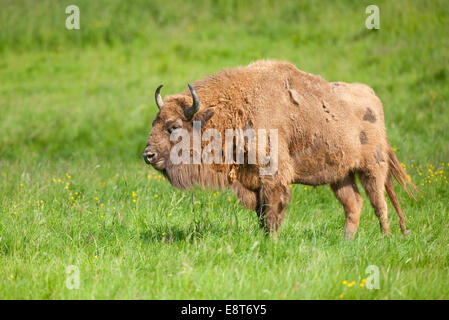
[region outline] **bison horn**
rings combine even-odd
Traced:
[[[184,112],[185,117],[189,120],[193,117],[194,114],[198,111],[200,106],[200,102],[197,94],[194,88],[189,84],[188,85],[193,99],[193,103],[191,107],[185,109]]]
[[[159,109],[161,109],[162,108],[164,103],[163,102],[162,98],[160,94],[160,91],[163,86],[162,84],[158,86],[155,93],[155,97],[156,103]]]

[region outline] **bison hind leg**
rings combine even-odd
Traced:
[[[387,178],[388,172],[388,166],[377,166],[376,170],[364,171],[359,173],[360,180],[373,207],[376,215],[378,217],[381,229],[386,235],[390,235],[390,230],[388,217],[387,210],[387,204],[385,196],[385,186]]]
[[[360,214],[362,209],[363,203],[363,199],[359,192],[356,184],[355,179],[354,173],[351,173],[338,183],[331,184],[331,188],[337,198],[343,206],[345,213],[345,222],[344,235],[346,239],[352,239],[356,232],[359,224],[360,218]]]

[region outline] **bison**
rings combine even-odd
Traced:
[[[261,227],[269,234],[278,230],[291,197],[290,184],[301,184],[315,186],[329,184],[336,197],[342,204],[345,212],[344,236],[352,239],[358,227],[363,201],[356,183],[356,175],[360,179],[384,233],[390,234],[385,189],[398,215],[400,227],[404,235],[408,233],[400,206],[393,188],[393,176],[411,197],[416,188],[403,169],[388,142],[384,122],[382,103],[369,86],[358,83],[328,82],[321,77],[301,71],[291,63],[274,60],[260,60],[243,67],[225,69],[196,82],[183,92],[162,98],[160,92],[162,85],[157,88],[155,95],[156,103],[159,109],[143,154],[145,162],[161,172],[174,187],[185,189],[197,185],[203,188],[233,189],[242,205],[257,212]],[[223,134],[230,129],[237,131],[249,128],[256,130],[276,130],[278,136],[265,147],[264,152],[276,148],[276,155],[268,157],[275,165],[276,171],[269,174],[262,174],[260,169],[268,167],[259,155],[255,164],[248,161],[248,145],[243,146],[245,161],[194,163],[172,161],[173,149],[180,140],[172,138],[182,130],[190,134],[191,143],[196,130],[202,133],[209,129],[214,129]],[[194,148],[190,145],[186,158],[196,157]],[[237,150],[233,145],[232,156],[236,156]],[[199,142],[203,148],[207,142],[203,139]],[[222,152],[212,155],[222,159]],[[218,144],[225,148],[224,142]],[[246,135],[244,141],[249,141]]]

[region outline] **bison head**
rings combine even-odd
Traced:
[[[180,94],[173,95],[166,97],[164,102],[161,96],[160,92],[162,85],[157,88],[155,94],[155,98],[159,111],[152,125],[152,129],[144,151],[142,156],[147,164],[151,164],[154,168],[165,173],[168,169],[174,167],[170,160],[170,150],[176,142],[169,138],[175,130],[182,129],[192,133],[193,124],[194,120],[205,122],[213,115],[213,111],[210,109],[204,112],[197,112],[200,108],[200,100],[194,88],[188,83],[190,94],[186,91]]]

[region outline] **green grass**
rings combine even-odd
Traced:
[[[338,1],[191,1],[0,1],[0,298],[89,299],[95,298],[148,299],[188,298],[201,299],[324,299],[380,299],[449,299],[449,189],[446,177],[449,173],[448,67],[449,63],[449,10],[445,1],[378,1],[381,13],[381,30],[365,30],[365,7],[372,2]],[[244,65],[258,58],[274,58],[291,61],[303,70],[320,75],[331,81],[363,82],[373,87],[383,102],[389,139],[413,180],[422,191],[417,203],[396,187],[412,235],[402,238],[392,205],[389,211],[393,236],[389,238],[381,235],[377,220],[366,198],[358,233],[353,241],[343,241],[344,213],[328,187],[311,188],[298,185],[293,187],[293,198],[277,241],[265,237],[259,229],[255,213],[242,208],[233,194],[197,190],[190,192],[175,190],[140,160],[156,109],[153,94],[158,84],[164,83],[164,95],[184,90],[187,83],[226,67]],[[81,30],[65,30],[65,6],[78,3],[81,11]],[[371,290],[359,286],[370,264],[380,268],[380,290]],[[77,291],[66,288],[66,266],[79,267],[81,284]],[[343,280],[357,282],[352,288],[342,284]]]

